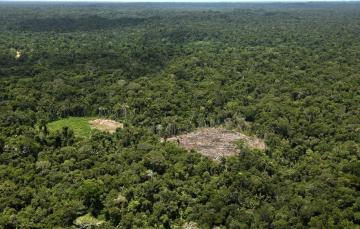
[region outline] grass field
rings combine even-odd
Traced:
[[[119,128],[123,128],[123,124],[110,119],[103,119],[91,117],[70,117],[68,118],[67,118],[48,123],[48,128],[50,132],[54,132],[58,130],[60,130],[64,127],[68,127],[72,129],[73,130],[76,137],[90,138],[92,128],[93,129],[96,129],[103,132],[113,133]]]
[[[76,137],[83,137],[87,138],[90,137],[91,131],[91,124],[88,122],[94,118],[86,117],[70,117],[68,118],[67,118],[48,123],[48,127],[51,132],[58,131],[56,130],[60,130],[65,126],[70,128],[73,130]]]

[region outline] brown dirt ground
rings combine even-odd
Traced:
[[[227,130],[223,128],[202,128],[190,133],[177,136],[167,139],[169,141],[179,142],[180,146],[181,146],[188,150],[195,150],[204,155],[214,160],[218,160],[222,157],[224,157],[238,154],[240,152],[235,143],[237,141],[242,140],[247,147],[255,149],[260,149],[262,150],[266,148],[264,140],[254,137],[245,135],[245,134],[233,131]]]
[[[112,133],[113,133],[119,128],[123,128],[123,124],[112,120],[106,119],[97,119],[89,121],[91,128],[97,129],[101,131]]]

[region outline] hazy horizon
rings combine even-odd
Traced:
[[[359,2],[359,0],[0,0],[0,2],[108,2],[131,3],[142,3],[146,2],[153,3],[243,3],[250,3],[254,2],[261,3],[265,3],[263,2],[270,3],[283,2],[288,3],[307,2],[311,3],[312,2]]]

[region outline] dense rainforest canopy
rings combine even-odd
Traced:
[[[358,228],[360,222],[360,3],[248,4],[28,4],[1,3],[0,11],[0,228],[272,228]],[[225,125],[245,131],[265,140],[267,147],[264,152],[243,147],[239,155],[213,161],[193,151],[188,151],[170,142],[161,142],[160,138],[188,132],[200,127],[214,127]],[[48,123],[73,116],[110,118],[125,124],[113,134],[95,131],[88,137],[78,137],[68,126],[53,132],[48,127]]]

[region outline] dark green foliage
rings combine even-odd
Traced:
[[[114,4],[36,5],[0,3],[0,124],[0,228],[74,228],[76,219],[100,222],[102,228],[170,228],[195,223],[200,228],[212,228],[216,226],[228,228],[356,228],[360,223],[360,92],[360,7],[358,3],[260,4],[178,5]],[[265,139],[268,148],[263,152],[249,149],[240,143],[241,155],[214,162],[195,152],[187,152],[173,143],[160,142],[160,138],[166,138],[201,127],[224,125],[254,134]],[[111,118],[124,123],[124,127],[113,134],[95,132],[88,138],[76,138],[72,129],[67,127],[52,132],[47,123],[70,116]]]

